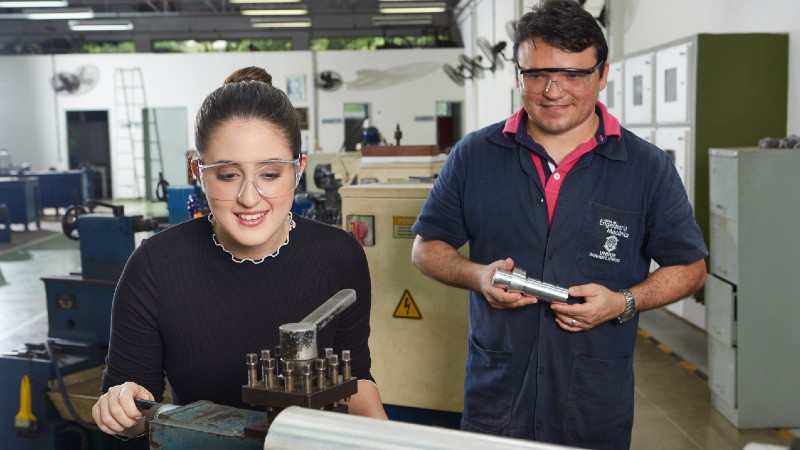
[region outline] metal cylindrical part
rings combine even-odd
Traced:
[[[302,366],[302,389],[303,393],[308,394],[312,393],[312,385],[311,368],[307,365]]]
[[[273,357],[266,360],[266,367],[265,371],[266,375],[264,380],[266,389],[276,389],[277,387],[276,361]]]
[[[334,385],[339,384],[340,381],[339,378],[338,366],[339,367],[338,355],[333,354],[328,358],[329,376],[330,385]]]
[[[294,392],[294,374],[293,376],[294,368],[294,362],[290,361],[286,361],[285,364],[283,376],[284,376],[284,386],[286,392]]]
[[[348,381],[351,377],[351,361],[350,350],[342,350],[342,377],[343,381]]]
[[[317,344],[316,340],[317,330],[317,326],[311,323],[291,323],[279,326],[280,343],[281,359],[286,360],[314,360],[317,356]]]
[[[257,374],[258,355],[254,353],[248,353],[246,356],[246,362],[248,373],[248,386],[253,387],[258,386],[259,382]]]
[[[328,450],[377,449],[457,450],[564,450],[565,446],[476,433],[391,420],[378,420],[371,418],[295,406],[291,406],[284,409],[271,424],[263,445],[263,450],[309,449]]]
[[[524,269],[516,269],[512,272],[498,268],[493,275],[492,282],[494,286],[505,286],[509,292],[519,292],[539,298],[540,300],[566,302],[569,296],[569,290],[565,288],[530,278],[526,278]]]
[[[327,386],[327,364],[325,359],[320,358],[315,361],[317,388],[319,390],[325,389]]]

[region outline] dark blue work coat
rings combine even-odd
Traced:
[[[467,135],[453,148],[412,230],[426,240],[442,240],[457,249],[468,242],[470,260],[485,264],[509,257],[531,277],[566,287],[594,282],[615,291],[636,285],[648,276],[651,258],[662,266],[689,264],[706,257],[707,250],[682,182],[668,154],[624,129],[598,104],[601,121],[596,146],[581,157],[562,182],[551,226],[549,222],[544,188],[533,162],[532,152],[543,152],[526,134],[503,133],[503,121]],[[634,377],[632,361],[639,316],[624,323],[610,321],[584,332],[568,332],[559,328],[547,302],[514,309],[494,309],[479,292],[469,292],[470,330],[462,427],[466,430],[590,448],[617,449],[629,447],[633,418]],[[610,120],[617,126],[620,135],[604,137]]]

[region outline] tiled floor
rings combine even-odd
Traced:
[[[739,450],[751,443],[761,443],[766,448],[788,448],[798,430],[738,430],[711,406],[709,393],[704,376],[707,371],[705,352],[705,334],[662,310],[648,312],[643,315],[635,358],[636,383],[635,404],[635,417],[632,450],[693,450],[697,449],[720,450]],[[0,253],[0,352],[11,350],[27,342],[43,342],[47,333],[47,321],[44,286],[40,278],[47,275],[67,274],[80,266],[79,244],[61,235],[54,236],[19,249]],[[126,205],[126,214],[165,215],[160,205],[144,204],[140,205]],[[60,223],[54,218],[43,220],[43,228],[60,231]],[[669,341],[669,348],[661,343]]]

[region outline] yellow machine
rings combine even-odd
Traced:
[[[372,302],[370,346],[372,357],[372,372],[379,385],[384,404],[460,413],[463,408],[463,387],[468,334],[468,291],[447,286],[422,275],[411,263],[411,248],[415,236],[411,228],[433,184],[429,182],[408,180],[404,181],[346,186],[341,188],[343,228],[350,230],[363,245],[369,263],[372,282]]]
[[[419,178],[432,177],[439,172],[446,158],[445,153],[429,156],[363,156],[358,167],[357,178],[359,184],[382,182],[400,181],[412,178]]]

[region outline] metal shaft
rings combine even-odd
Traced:
[[[541,300],[548,301],[566,302],[569,296],[569,292],[567,288],[562,287],[526,277],[526,272],[522,269],[515,268],[512,272],[498,268],[493,275],[492,282],[494,286],[506,286],[509,292],[521,292],[536,297]]]

